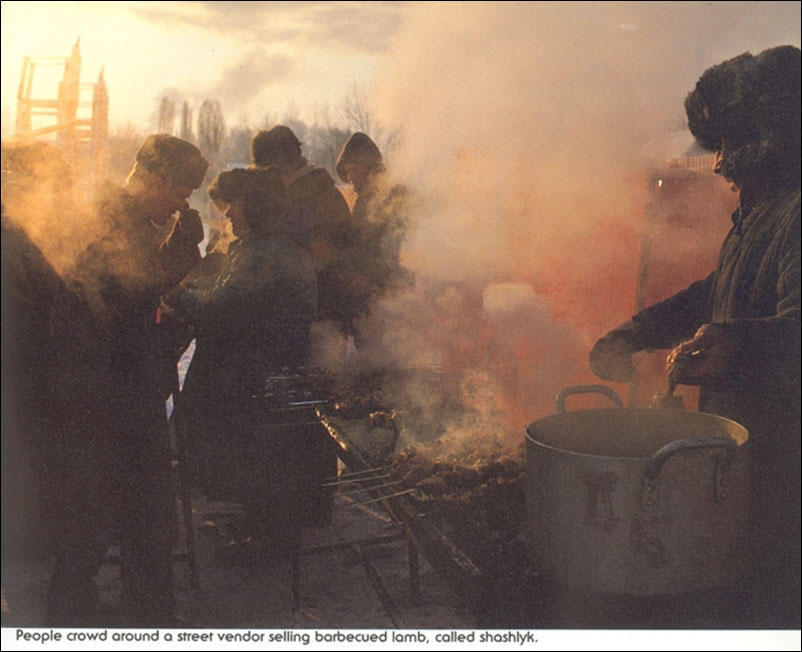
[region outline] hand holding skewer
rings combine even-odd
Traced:
[[[709,323],[701,326],[692,339],[684,342],[672,350],[667,359],[666,368],[669,379],[669,389],[678,384],[695,385],[718,382],[725,379],[728,365],[735,352],[735,345],[722,324]]]
[[[666,393],[660,392],[656,393],[650,402],[649,407],[656,408],[681,409],[685,409],[683,396],[675,393],[676,388],[676,384],[669,376],[668,383],[668,387]]]

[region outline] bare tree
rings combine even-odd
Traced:
[[[163,96],[160,102],[158,124],[158,129],[159,133],[163,133],[172,134],[175,118],[175,101],[165,96]]]
[[[267,111],[263,116],[259,128],[265,130],[269,129],[277,123],[277,119],[273,111]]]
[[[194,142],[195,138],[192,129],[192,110],[188,101],[184,101],[182,109],[182,116],[180,138],[189,142]]]
[[[245,124],[239,124],[229,129],[222,147],[220,154],[220,159],[221,167],[232,166],[240,167],[248,165],[250,161],[250,145],[253,133],[250,127]]]
[[[326,168],[332,176],[336,177],[336,171],[334,166],[337,156],[350,135],[349,131],[334,125],[329,105],[315,103],[313,107],[313,123],[307,130],[307,135],[304,143],[306,155],[312,163]]]
[[[370,109],[367,95],[363,87],[355,83],[351,88],[341,104],[341,109],[350,132],[362,131],[371,137],[385,156],[395,151],[400,145],[402,135],[400,128],[387,128],[374,120]]]
[[[341,104],[341,109],[345,118],[348,129],[354,132],[359,131],[370,134],[374,131],[374,123],[369,109],[367,97],[364,87],[358,84],[354,83]]]
[[[202,104],[199,112],[198,121],[198,131],[199,147],[208,157],[213,158],[220,152],[225,134],[225,123],[220,102],[215,100],[205,100]]]

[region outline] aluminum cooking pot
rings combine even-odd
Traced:
[[[565,588],[621,595],[669,595],[720,588],[732,583],[745,564],[749,495],[746,428],[730,420],[710,414],[678,410],[624,408],[614,391],[606,387],[593,385],[566,388],[557,398],[557,413],[530,423],[526,431],[527,501],[526,531],[529,555],[535,566]],[[566,396],[592,392],[604,393],[617,405],[613,408],[565,411]]]

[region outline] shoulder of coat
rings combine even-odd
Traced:
[[[789,189],[779,194],[775,201],[771,203],[768,209],[773,217],[772,221],[780,228],[785,225],[799,224],[800,218],[800,188]]]
[[[335,185],[334,181],[325,168],[309,165],[299,170],[291,177],[287,181],[287,186],[298,186],[303,188],[305,192],[312,194],[320,194],[330,188],[334,189]]]
[[[123,187],[111,181],[104,181],[98,188],[95,195],[95,204],[98,209],[106,211],[117,210],[123,205],[127,196]]]

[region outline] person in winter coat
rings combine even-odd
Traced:
[[[371,302],[411,282],[409,274],[400,263],[400,250],[408,227],[411,198],[409,192],[404,186],[391,183],[388,178],[380,151],[370,137],[363,133],[357,132],[350,137],[341,150],[336,163],[336,169],[340,179],[352,185],[358,196],[352,210],[353,227],[356,234],[351,245],[349,256],[359,274],[353,309],[354,315],[363,315],[369,312]]]
[[[194,326],[197,344],[175,415],[185,421],[190,441],[194,474],[208,495],[242,503],[257,515],[268,514],[273,524],[288,515],[291,500],[280,497],[280,490],[291,486],[280,468],[266,469],[271,464],[289,464],[277,443],[271,451],[271,436],[264,433],[268,410],[275,407],[266,396],[266,378],[291,375],[307,364],[311,324],[316,320],[317,289],[314,260],[302,245],[306,239],[288,211],[283,180],[276,169],[249,168],[223,172],[212,182],[208,193],[215,205],[229,217],[236,240],[232,241],[220,272],[212,282],[188,280],[164,299],[170,311]]]
[[[172,486],[171,458],[164,401],[176,385],[175,367],[185,335],[167,330],[159,314],[160,298],[173,288],[200,259],[198,245],[204,235],[199,215],[186,203],[193,190],[201,185],[209,163],[192,144],[166,134],[149,135],[137,153],[135,164],[123,188],[109,182],[102,188],[97,210],[104,231],[79,257],[71,274],[71,283],[88,301],[100,326],[109,355],[106,402],[116,414],[109,434],[117,448],[117,466],[111,472],[117,476],[116,508],[121,536],[122,574],[127,596],[137,626],[162,626],[173,622],[174,610],[172,570],[172,553],[175,531],[175,497]]]
[[[55,267],[64,263],[63,249],[64,223],[79,212],[73,196],[73,171],[57,147],[41,142],[7,144],[3,146],[2,276],[3,280],[3,430],[3,555],[9,561],[21,556],[52,554],[55,560],[47,592],[46,624],[52,626],[109,626],[108,610],[101,605],[93,578],[114,535],[109,510],[97,497],[110,495],[114,480],[109,472],[116,458],[108,437],[111,416],[104,403],[107,358],[88,305],[67,286]],[[8,608],[12,619],[17,605],[12,600]],[[59,258],[53,263],[44,251]]]
[[[667,366],[671,383],[700,385],[700,410],[733,419],[748,428],[752,485],[752,568],[742,584],[752,611],[752,627],[799,627],[800,571],[800,50],[786,45],[753,56],[749,52],[710,68],[701,77],[685,103],[690,129],[702,147],[717,153],[715,170],[735,185],[741,202],[732,217],[734,225],[723,243],[715,272],[668,299],[644,310],[600,339],[590,353],[591,369],[602,378],[626,383],[632,375],[631,353],[649,348],[671,348]]]
[[[299,227],[305,227],[309,234],[308,249],[316,265],[318,285],[318,312],[320,320],[332,320],[348,331],[348,316],[343,313],[343,307],[347,302],[353,275],[345,256],[354,237],[348,205],[329,174],[324,168],[312,165],[302,156],[301,143],[291,129],[283,125],[277,125],[266,131],[261,131],[253,138],[251,146],[253,164],[260,168],[275,166],[284,181],[288,210],[294,214],[294,220]]]

